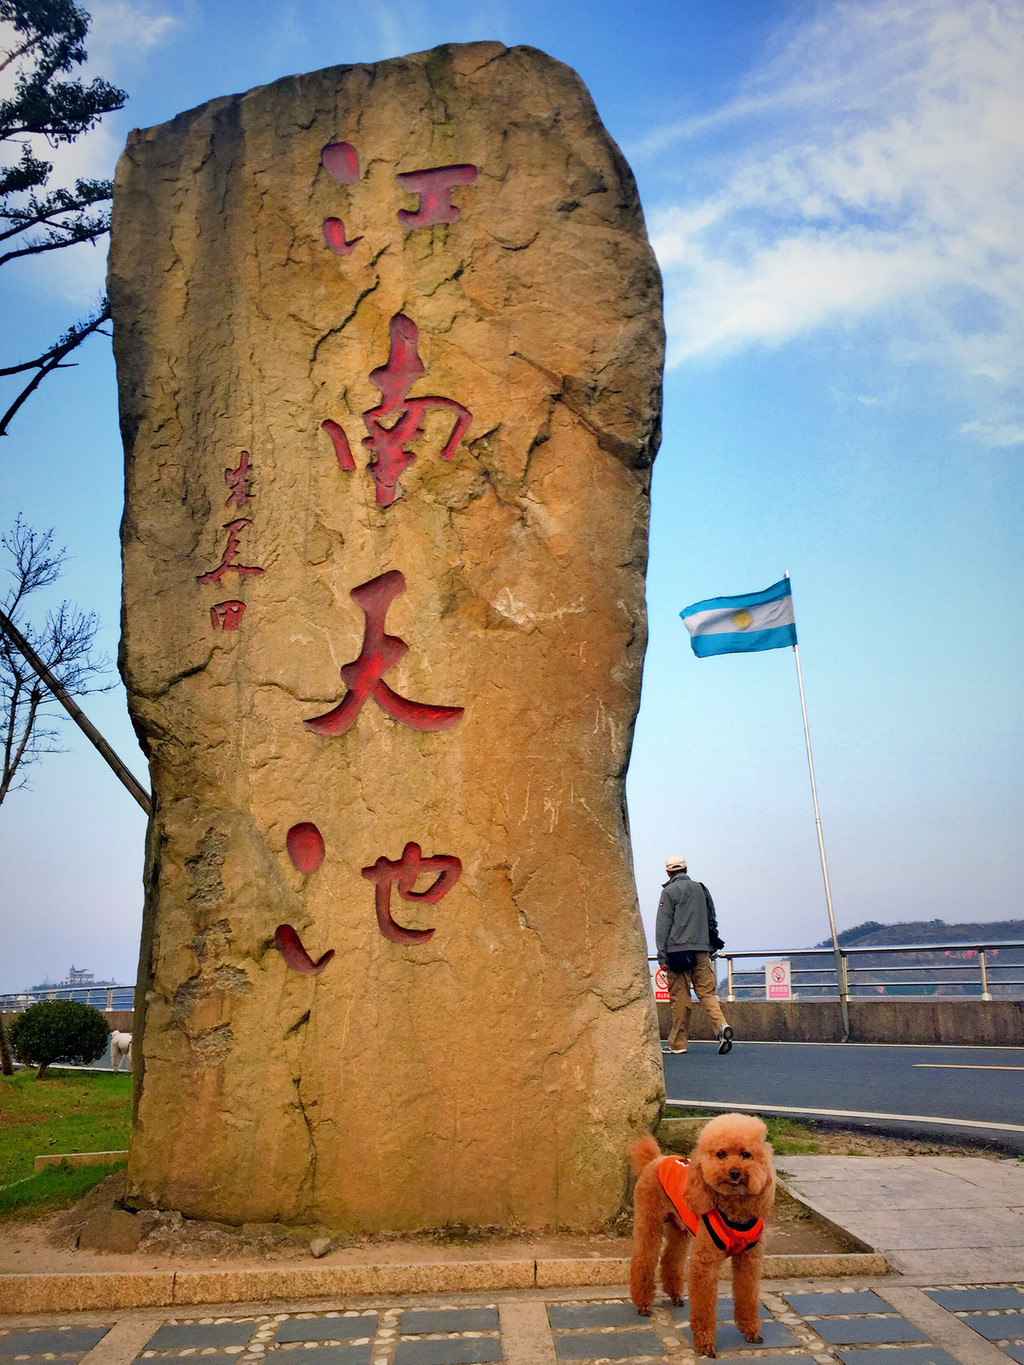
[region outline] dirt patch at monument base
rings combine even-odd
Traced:
[[[518,1235],[506,1229],[448,1226],[411,1236],[334,1238],[328,1229],[257,1225],[237,1228],[153,1210],[134,1216],[117,1207],[125,1181],[121,1172],[102,1182],[73,1208],[31,1223],[9,1223],[5,1229],[0,1257],[0,1274],[79,1273],[109,1270],[132,1271],[216,1268],[248,1269],[274,1264],[311,1264],[318,1239],[328,1239],[328,1248],[319,1261],[325,1265],[345,1265],[519,1259],[580,1259],[629,1257],[631,1248],[629,1215],[604,1230],[587,1235],[530,1232]],[[845,1252],[858,1248],[817,1223],[799,1203],[781,1190],[765,1244],[769,1255]],[[135,1249],[127,1249],[126,1232],[139,1238]],[[135,1228],[122,1226],[132,1218]]]

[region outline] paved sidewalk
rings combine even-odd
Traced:
[[[182,1362],[198,1355],[213,1365],[473,1365],[477,1362],[502,1362],[506,1365],[555,1365],[559,1362],[627,1361],[637,1365],[694,1365],[685,1307],[676,1310],[662,1300],[650,1319],[640,1319],[622,1291],[534,1291],[491,1294],[243,1306],[172,1313],[169,1309],[0,1321],[0,1360],[38,1365],[54,1360],[85,1365],[131,1365],[135,1362]],[[1024,1287],[920,1287],[880,1276],[854,1285],[836,1281],[777,1283],[763,1292],[763,1345],[747,1344],[731,1323],[731,1300],[719,1300],[719,1357],[736,1365],[748,1358],[788,1365],[997,1365],[1024,1364]]]
[[[1024,1162],[996,1161],[980,1157],[909,1157],[903,1158],[816,1156],[785,1156],[777,1158],[778,1169],[797,1198],[883,1254],[892,1269],[906,1275],[950,1278],[968,1284],[1024,1278]]]

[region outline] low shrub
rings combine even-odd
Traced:
[[[94,1061],[102,1055],[107,1045],[109,1027],[103,1015],[91,1006],[74,1001],[54,1001],[39,1001],[30,1006],[11,1023],[8,1031],[11,1050],[18,1061],[36,1066],[36,1078],[43,1077],[49,1064],[60,1062],[82,1065]]]

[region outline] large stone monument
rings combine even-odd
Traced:
[[[615,1214],[623,1198],[628,1140],[656,1116],[664,1089],[626,826],[623,783],[640,688],[650,467],[658,443],[663,336],[658,275],[631,174],[576,75],[538,51],[481,42],[289,78],[132,134],[118,168],[110,276],[127,475],[122,666],[134,721],[150,760],[154,794],[138,997],[137,1112],[128,1176],[129,1200],[233,1222],[276,1219],[350,1229],[415,1228],[449,1222],[585,1226]]]

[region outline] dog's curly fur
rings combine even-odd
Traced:
[[[649,1315],[655,1295],[655,1268],[664,1235],[660,1266],[663,1289],[674,1304],[682,1303],[684,1265],[690,1241],[694,1242],[689,1258],[690,1329],[699,1355],[715,1357],[717,1273],[726,1254],[717,1247],[702,1223],[695,1238],[682,1223],[658,1177],[658,1165],[664,1159],[653,1136],[644,1136],[635,1143],[630,1154],[637,1179],[634,1197],[633,1255],[631,1265],[631,1297],[641,1315]],[[703,1127],[690,1160],[687,1202],[696,1215],[708,1213],[715,1208],[732,1224],[766,1216],[774,1204],[775,1174],[764,1123],[758,1118],[741,1114],[721,1114]],[[761,1342],[759,1304],[760,1271],[763,1258],[763,1240],[733,1257],[734,1319],[739,1330],[750,1342]]]

